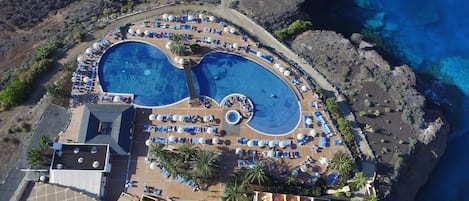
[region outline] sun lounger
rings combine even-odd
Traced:
[[[237,138],[237,144],[242,145],[243,143],[243,138]]]
[[[246,167],[246,164],[244,160],[238,160],[238,168]]]
[[[253,160],[251,159],[246,161],[245,160],[247,167],[254,167],[255,164]]]
[[[196,137],[192,138],[192,142],[191,140],[192,144],[199,144],[199,138],[194,138]]]
[[[283,152],[283,157],[286,158],[290,157],[290,152],[286,151]]]
[[[243,145],[247,145],[247,144],[249,141],[249,139],[243,139],[242,143]]]
[[[310,116],[308,115],[304,115],[304,122],[303,120],[304,124],[304,128],[310,128],[310,124],[309,126],[306,122],[309,117],[310,119]]]
[[[327,141],[326,137],[320,137],[319,147],[323,148],[327,147]]]
[[[300,156],[298,151],[294,151],[293,154],[293,158],[299,158]]]
[[[259,140],[257,139],[253,139],[252,141],[254,146],[258,146],[259,144]]]
[[[332,172],[327,178],[328,183],[330,184],[334,184],[339,176],[340,175],[336,172]]]
[[[257,51],[253,49],[249,49],[248,53],[253,54],[251,55],[256,55],[257,57]]]
[[[273,140],[275,147],[278,147],[279,146],[279,142],[281,141],[278,140]]]
[[[257,155],[257,151],[255,150],[248,150],[248,155],[249,157],[253,157]]]
[[[334,145],[338,145],[342,144],[342,141],[337,139],[333,141]]]

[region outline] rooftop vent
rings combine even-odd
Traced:
[[[56,165],[57,170],[58,169],[62,169],[63,168],[63,164],[59,163],[57,164]]]
[[[92,165],[93,168],[98,168],[99,166],[99,162],[98,161],[94,161]]]
[[[97,148],[93,146],[91,149],[91,153],[93,154],[97,153]]]
[[[63,154],[63,152],[61,151],[57,151],[57,154],[60,158]]]
[[[83,157],[79,157],[81,158],[78,158],[78,163],[83,163],[84,160]]]
[[[80,149],[81,148],[77,147],[74,149],[74,153],[76,154],[79,153]]]

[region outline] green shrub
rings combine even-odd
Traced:
[[[375,110],[374,113],[375,116],[378,117],[382,114],[381,113],[379,110]]]
[[[384,111],[387,113],[391,112],[391,108],[387,107],[383,109],[385,110]]]
[[[320,186],[316,185],[311,189],[311,195],[314,197],[318,197],[322,195],[322,188]]]
[[[283,41],[295,35],[304,31],[312,28],[312,24],[310,21],[296,20],[286,28],[280,30],[276,30],[274,31],[274,35],[281,41]]]
[[[386,176],[386,177],[383,178],[383,181],[387,184],[391,184],[391,179],[390,178]]]
[[[405,142],[403,140],[399,140],[399,144],[403,144]]]
[[[342,193],[338,191],[334,193],[334,196],[337,197],[341,197],[342,195]]]
[[[409,124],[413,124],[414,121],[411,115],[411,113],[412,113],[410,109],[406,108],[402,111],[401,118],[401,120],[406,123]]]
[[[359,114],[359,116],[366,116],[367,114],[368,113],[364,111],[360,111]]]
[[[385,143],[386,141],[383,139],[380,140],[381,143]]]
[[[349,198],[353,195],[352,194],[350,191],[346,191],[348,192],[345,192],[345,196]]]
[[[365,126],[365,131],[369,132],[370,133],[374,133],[375,131],[373,127],[371,125],[367,124]]]
[[[338,106],[335,98],[331,97],[326,99],[326,105],[328,110],[330,111],[332,118],[333,119],[337,121],[340,117],[339,112],[339,108]]]
[[[364,106],[369,107],[373,106],[372,105],[372,103],[367,99],[365,99],[364,102]]]
[[[189,48],[191,52],[195,53],[200,51],[201,47],[199,44],[195,43],[194,43],[190,45]]]
[[[0,91],[0,100],[4,105],[8,107],[20,105],[19,104],[26,99],[30,91],[30,87],[28,83],[22,82],[21,80],[17,79],[10,83],[4,90]]]

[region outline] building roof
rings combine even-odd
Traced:
[[[96,170],[105,171],[109,158],[108,153],[109,145],[83,144],[61,144],[61,147],[56,148],[51,165],[51,169],[54,170],[58,169],[65,170]]]
[[[85,104],[83,111],[82,122],[80,128],[78,139],[78,143],[106,144],[110,144],[111,152],[120,155],[124,155],[129,153],[130,137],[130,132],[132,127],[132,123],[134,119],[134,111],[133,106],[129,105],[115,104]]]
[[[77,200],[84,201],[94,201],[97,199],[81,192],[65,187],[57,185],[45,183],[28,181],[26,187],[21,196],[20,200],[37,201],[69,201],[67,200],[73,201]]]
[[[90,144],[66,144],[54,143],[53,147],[54,151],[50,172],[50,182],[56,184],[69,187],[79,191],[84,192],[97,198],[102,197],[103,174],[110,171],[110,163],[109,165],[110,156],[109,145],[105,144],[104,145]]]

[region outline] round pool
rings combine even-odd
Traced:
[[[239,123],[241,119],[242,118],[240,113],[238,111],[234,110],[232,110],[228,111],[225,115],[225,118],[226,122],[232,125],[235,125]]]

